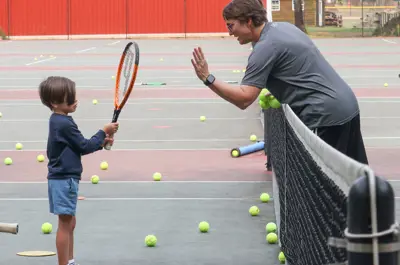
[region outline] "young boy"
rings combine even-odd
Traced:
[[[103,129],[99,131],[89,139],[84,138],[73,119],[67,114],[72,113],[76,110],[77,106],[75,83],[68,78],[55,76],[48,78],[41,83],[39,87],[39,92],[42,103],[49,108],[52,112],[49,123],[49,131],[47,147],[48,167],[48,191],[50,211],[53,214],[58,215],[58,228],[56,238],[56,245],[59,265],[75,265],[73,252],[74,240],[73,234],[76,223],[76,219],[75,215],[77,202],[79,181],[83,170],[80,156],[89,154],[102,149],[105,144],[114,142],[108,136],[117,132],[118,128],[118,123],[114,123],[106,124]]]

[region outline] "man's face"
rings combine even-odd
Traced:
[[[240,21],[231,19],[232,20],[227,20],[225,21],[229,32],[229,35],[236,37],[239,43],[242,45],[252,42],[252,32],[250,27],[251,23],[251,20],[247,23],[240,23]]]

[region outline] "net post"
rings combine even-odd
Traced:
[[[395,201],[393,188],[388,181],[376,176],[370,177],[375,179],[375,201],[371,196],[370,187],[371,182],[368,176],[363,176],[356,180],[350,188],[347,203],[347,228],[345,232],[347,239],[346,244],[348,261],[348,265],[397,265],[399,261],[398,256],[399,247],[398,230],[395,220]],[[378,250],[379,264],[374,263],[373,238],[378,238]],[[372,210],[375,205],[377,220],[377,235],[373,234]]]

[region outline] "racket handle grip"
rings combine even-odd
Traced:
[[[18,234],[19,226],[19,224],[17,223],[0,223],[0,233],[5,233]]]
[[[109,150],[111,150],[111,144],[107,143],[104,147],[104,149]]]

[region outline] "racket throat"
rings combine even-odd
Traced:
[[[118,109],[114,110],[113,118],[112,119],[112,123],[113,123],[117,122],[119,115],[121,111],[121,109]]]

